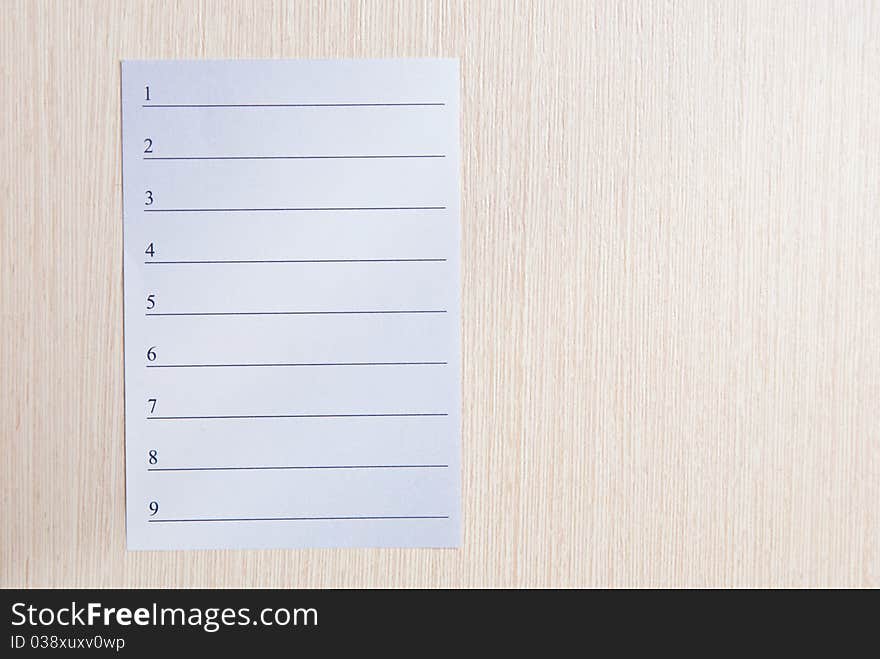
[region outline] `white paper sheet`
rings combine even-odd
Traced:
[[[357,60],[348,61],[129,61],[122,70],[124,226],[125,366],[127,532],[129,549],[256,548],[353,546],[456,547],[460,538],[459,231],[458,64],[453,60]]]

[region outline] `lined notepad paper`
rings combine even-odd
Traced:
[[[459,232],[458,67],[454,60],[124,62],[122,74],[124,225],[125,367],[127,531],[129,549],[256,548],[355,546],[457,547],[460,533]]]

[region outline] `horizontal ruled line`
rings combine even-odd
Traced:
[[[447,313],[447,310],[344,310],[332,311],[274,311],[234,312],[161,312],[145,313],[146,316],[251,316],[276,315],[352,315],[375,314],[432,314]]]
[[[423,210],[445,210],[447,206],[389,206],[387,207],[274,207],[252,208],[178,208],[156,209],[145,208],[143,212],[152,213],[221,212],[301,212],[324,211],[400,211]]]
[[[193,416],[147,416],[146,420],[204,420],[245,419],[270,419],[293,418],[377,418],[400,417],[446,417],[449,413],[355,413],[353,414],[278,414],[256,415],[215,415]]]
[[[151,161],[252,161],[269,160],[318,160],[369,159],[438,159],[445,158],[445,154],[384,154],[368,155],[287,155],[255,156],[145,156],[142,160]]]
[[[145,260],[143,264],[156,265],[190,265],[213,264],[283,264],[360,263],[409,263],[432,262],[446,262],[447,258],[390,258],[384,259],[379,258],[375,259],[249,259],[227,260]]]
[[[256,471],[271,470],[355,470],[378,469],[424,469],[449,468],[449,464],[395,464],[391,465],[330,465],[308,466],[243,466],[221,467],[184,467],[162,468],[148,468],[147,472],[189,472],[212,471],[243,471],[252,470]]]
[[[147,364],[146,368],[215,368],[238,367],[346,367],[369,366],[408,366],[431,365],[448,365],[447,361],[409,361],[407,362],[313,362],[281,363],[225,363],[203,364]]]
[[[151,523],[175,523],[198,522],[254,522],[277,521],[336,521],[359,520],[418,520],[441,519],[449,519],[449,515],[402,515],[400,516],[326,516],[280,517],[251,517],[229,518],[191,518],[157,519],[147,519]]]
[[[264,108],[354,108],[377,107],[444,107],[446,102],[378,102],[364,103],[346,102],[344,103],[268,103],[188,104],[142,104],[141,108]]]

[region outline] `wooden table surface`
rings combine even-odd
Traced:
[[[876,2],[251,2],[45,2],[0,0],[0,429],[2,433],[0,586],[880,586],[880,5]],[[456,550],[365,550],[126,552],[124,532],[120,60],[126,58],[270,58],[452,56],[462,59],[463,546]]]

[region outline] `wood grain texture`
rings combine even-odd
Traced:
[[[0,311],[0,429],[2,433],[0,586],[880,586],[880,5],[876,2],[251,2],[0,2]],[[122,58],[266,58],[453,56],[461,58],[463,239],[463,546],[458,550],[369,550],[125,552],[119,63]]]

